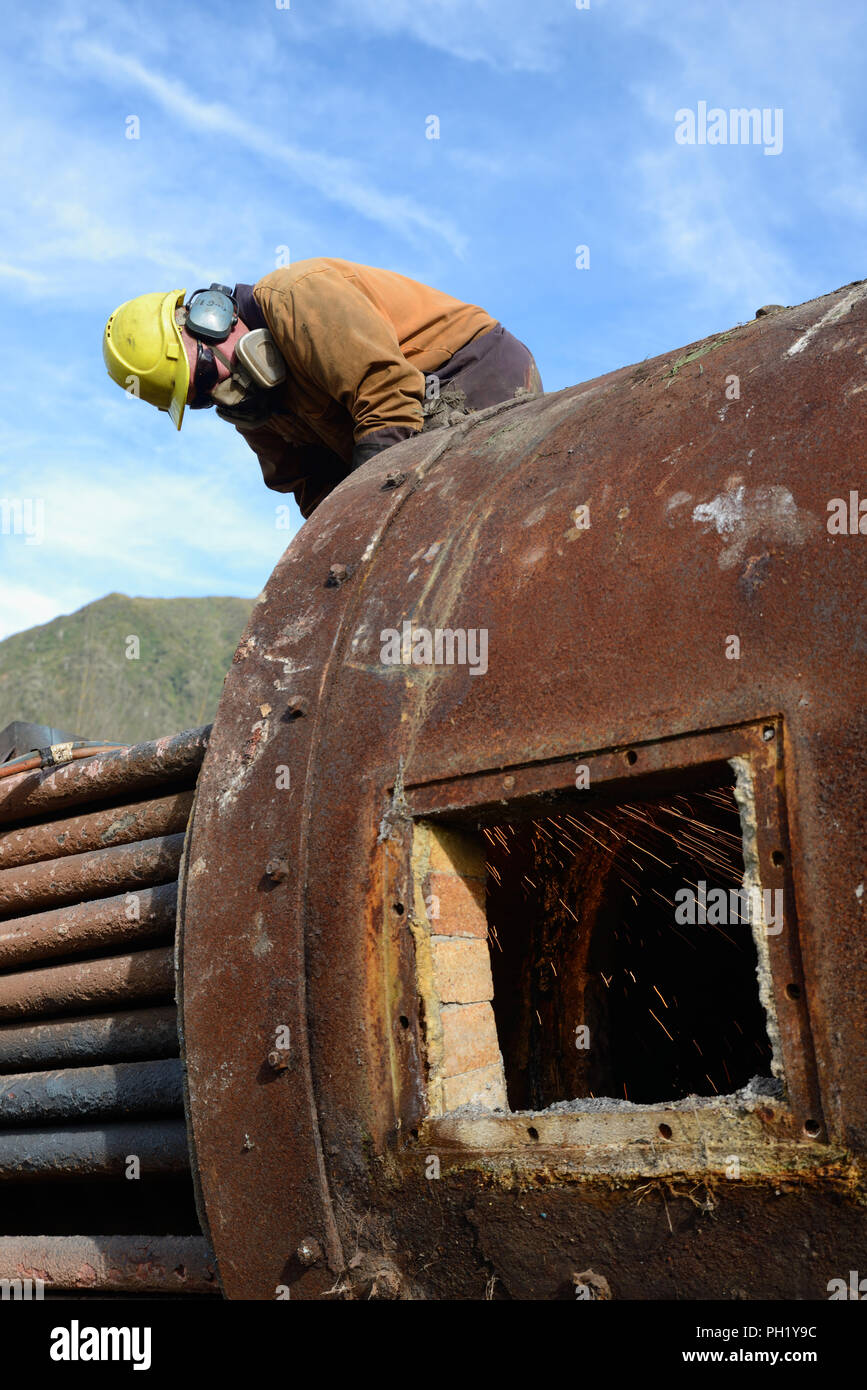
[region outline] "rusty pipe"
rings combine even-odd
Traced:
[[[210,725],[164,738],[41,771],[35,770],[9,777],[0,788],[0,823],[5,824],[55,814],[68,807],[148,792],[161,784],[194,780],[208,743]]]
[[[49,761],[47,765],[41,752],[14,759],[8,764],[0,765],[0,780],[23,772],[55,765]],[[99,745],[88,745],[72,749],[66,761],[75,761],[91,757],[98,753],[123,748],[127,745],[113,744],[103,744]]]
[[[0,1133],[0,1180],[48,1180],[63,1177],[101,1177],[122,1180],[130,1169],[129,1159],[137,1158],[141,1176],[183,1174],[190,1168],[185,1122],[179,1119],[124,1122],[56,1130],[25,1129]]]
[[[23,907],[30,909],[57,903],[101,896],[110,891],[128,891],[177,877],[184,837],[181,832],[131,844],[107,848],[90,853],[69,855],[65,858],[46,860],[29,866],[0,870],[0,914],[11,914]]]
[[[152,1008],[60,1020],[50,1023],[19,1025],[0,1025],[0,1074],[57,1067],[171,1057],[178,1054],[177,1018],[175,1006],[165,1005]]]
[[[167,835],[184,830],[194,798],[191,789],[161,797],[123,806],[116,806],[36,825],[20,826],[0,833],[0,870],[36,862]]]
[[[174,990],[173,947],[162,947],[111,957],[0,975],[0,1019],[27,1018],[77,1012],[117,1004],[127,1005],[137,1000],[171,998]]]
[[[140,890],[132,896],[128,893],[62,907],[0,922],[0,969],[16,968],[25,963],[53,957],[94,951],[112,947],[123,948],[164,934],[168,937],[173,932],[177,900],[177,882],[171,882]]]
[[[25,1235],[0,1238],[0,1280],[12,1281],[12,1296],[16,1297],[15,1280],[41,1280],[45,1291],[83,1290],[119,1293],[219,1293],[214,1258],[206,1241],[201,1237],[154,1236],[150,1235],[42,1236]]]
[[[29,1124],[44,1124],[74,1120],[79,1121],[181,1112],[183,1103],[181,1061],[176,1058],[7,1075],[0,1078],[0,1128],[14,1128]]]

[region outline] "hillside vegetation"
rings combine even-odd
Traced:
[[[231,597],[158,599],[129,597],[115,592],[72,613],[0,641],[0,730],[15,719],[50,725],[84,737],[128,743],[150,739],[211,722],[215,714],[224,678],[253,606],[253,600]]]

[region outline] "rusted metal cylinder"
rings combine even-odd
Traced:
[[[27,962],[118,947],[128,947],[140,941],[173,932],[177,898],[177,885],[175,881],[136,891],[0,921],[0,970],[14,969]]]
[[[162,784],[194,778],[207,746],[210,725],[165,738],[42,771],[34,771],[10,777],[0,782],[0,824],[59,815],[68,807],[148,793]]]
[[[84,1011],[119,1004],[127,1005],[137,1000],[171,998],[174,988],[173,950],[169,946],[98,959],[0,975],[0,1019],[29,1018]]]
[[[42,1281],[41,1297],[50,1292],[85,1291],[135,1294],[154,1293],[202,1294],[219,1292],[213,1256],[206,1241],[201,1237],[134,1235],[98,1236],[24,1236],[0,1237],[0,1280],[12,1280],[11,1297],[37,1297],[35,1280]],[[15,1280],[32,1282],[18,1291]]]
[[[23,908],[30,909],[104,895],[109,892],[129,891],[176,878],[184,837],[182,833],[68,857],[0,871],[0,913],[7,916]]]
[[[282,1280],[297,1298],[333,1297],[335,1271],[351,1287],[366,1267],[357,1234],[373,1209],[384,1223],[368,1256],[380,1260],[385,1230],[411,1298],[484,1298],[493,1278],[510,1298],[574,1298],[574,1279],[590,1264],[620,1298],[827,1298],[827,1278],[867,1260],[867,1208],[853,1176],[867,1149],[867,1095],[861,1078],[867,966],[861,828],[865,821],[867,706],[860,613],[865,589],[867,282],[561,392],[495,407],[389,449],[349,475],[294,537],[255,608],[227,679],[197,788],[182,895],[183,1039],[199,1183],[227,1296],[268,1299]],[[495,1107],[481,1120],[430,1089],[431,1070],[465,1001],[457,1077],[499,1072],[499,1000],[487,993],[431,995],[437,977],[419,865],[430,817],[477,827],[482,813],[507,819],[557,797],[648,797],[661,784],[673,791],[717,763],[749,772],[763,815],[742,809],[744,856],[786,902],[785,928],[766,943],[774,987],[764,978],[765,1020],[775,1019],[786,1099],[741,1116],[712,1096],[694,1123],[716,1137],[684,1150],[679,1113],[632,1105],[615,1080],[608,1113],[571,1119]],[[476,940],[446,944],[489,966],[483,910]],[[463,656],[437,659],[435,633],[463,636]],[[692,992],[720,991],[698,954]],[[749,1181],[725,1181],[727,1154],[749,1163]],[[706,1179],[711,1222],[688,1207]],[[466,870],[441,875],[473,902]],[[744,1262],[744,1230],[765,1234]],[[450,987],[477,987],[457,966]],[[575,780],[591,765],[602,789]],[[429,1257],[433,1214],[441,1257]],[[803,1260],[804,1242],[826,1257]],[[681,1195],[661,1190],[677,1174]]]
[[[0,1077],[0,1128],[20,1128],[25,1125],[72,1121],[80,1123],[96,1119],[126,1118],[136,1115],[159,1115],[182,1111],[183,1104],[181,1063],[177,1058],[14,1074]]]
[[[0,1075],[12,1072],[45,1070],[52,1067],[71,1067],[143,1059],[158,1059],[176,1056],[178,1049],[176,1008],[172,1005],[62,1020],[50,1023],[19,1025],[0,1025]]]
[[[182,1174],[190,1169],[185,1123],[181,1120],[166,1119],[47,1130],[39,1129],[0,1131],[0,1180],[49,1180],[68,1177],[112,1178],[119,1181],[125,1179],[131,1158],[137,1159],[141,1176]]]
[[[194,795],[191,789],[146,801],[114,807],[48,822],[0,832],[0,870],[56,858],[169,835],[183,830],[186,826]]]

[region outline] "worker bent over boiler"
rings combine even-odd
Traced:
[[[186,290],[143,295],[120,306],[106,324],[103,349],[108,372],[117,383],[165,411],[180,430],[185,410],[215,406],[219,415],[234,425],[257,454],[266,486],[282,493],[292,492],[305,519],[350,472],[383,450],[424,430],[447,426],[470,412],[543,389],[531,352],[482,308],[466,303],[396,273],[332,258],[313,258],[274,271],[254,285],[213,286],[186,299]]]

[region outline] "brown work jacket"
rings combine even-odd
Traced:
[[[422,430],[425,377],[440,368],[465,344],[496,326],[497,321],[481,309],[394,272],[332,258],[313,258],[276,270],[254,285],[252,295],[288,366],[288,379],[276,396],[276,413],[255,430],[237,426],[259,458],[265,484],[279,492],[294,492],[305,517],[350,470],[354,448],[366,440],[385,447]]]

